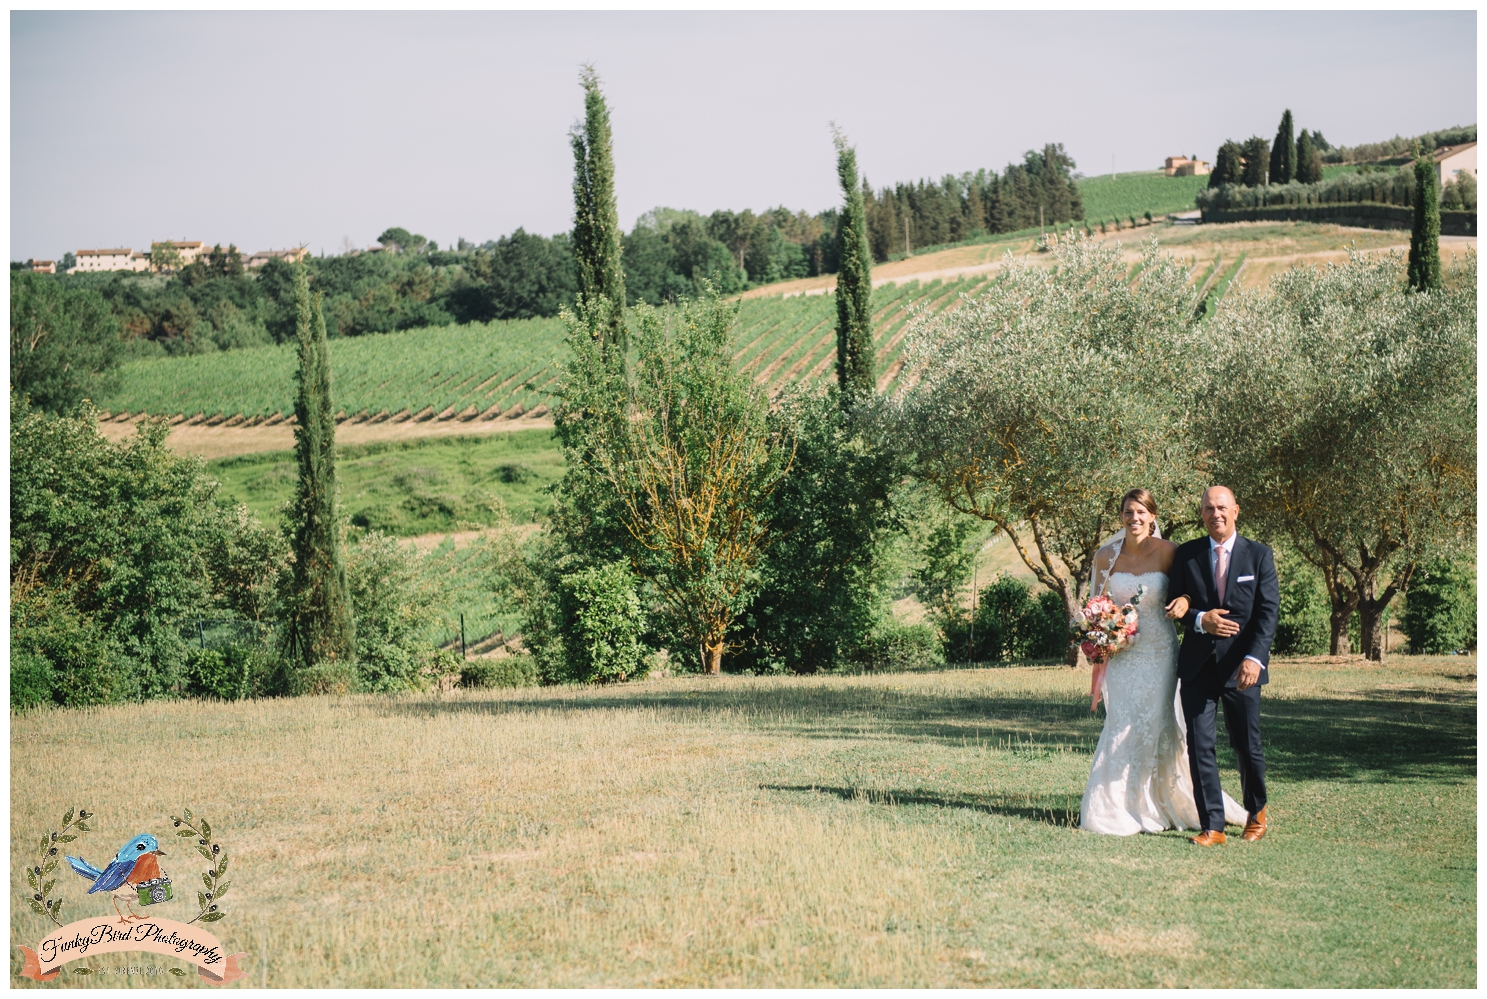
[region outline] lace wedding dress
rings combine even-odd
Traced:
[[[1118,606],[1131,600],[1140,585],[1147,586],[1140,605],[1139,638],[1133,647],[1110,658],[1103,688],[1106,716],[1081,806],[1081,828],[1113,835],[1200,828],[1189,769],[1181,705],[1177,697],[1176,665],[1178,641],[1173,622],[1165,617],[1167,575],[1162,572],[1141,573],[1110,572],[1106,592]],[[1248,819],[1245,809],[1224,793],[1226,822],[1242,824]]]

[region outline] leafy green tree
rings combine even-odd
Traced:
[[[1393,596],[1409,587],[1416,567],[1436,558],[1474,550],[1476,509],[1475,258],[1468,258],[1463,279],[1439,293],[1411,295],[1398,280],[1403,261],[1395,254],[1326,268],[1298,267],[1224,305],[1193,352],[1191,418],[1196,447],[1210,455],[1210,474],[1236,491],[1244,522],[1279,539],[1321,572],[1330,601],[1331,652],[1349,652],[1348,622],[1357,611],[1363,654],[1382,659],[1382,618]]]
[[[72,418],[25,412],[13,396],[11,418],[11,648],[49,661],[50,698],[62,704],[84,704],[167,696],[179,686],[186,651],[178,631],[184,618],[206,606],[211,583],[204,554],[215,545],[221,526],[214,500],[217,487],[198,458],[179,458],[164,445],[170,428],[161,421],[142,423],[135,436],[116,444],[98,433],[95,410],[87,409]]]
[[[1441,289],[1442,281],[1439,243],[1440,229],[1440,217],[1436,184],[1437,180],[1437,169],[1432,157],[1421,155],[1414,164],[1414,190],[1413,223],[1408,262],[1408,278],[1410,287],[1417,291],[1435,291]]]
[[[715,297],[662,312],[643,306],[637,309],[638,324],[629,380],[616,371],[595,332],[607,316],[575,316],[569,338],[575,356],[566,373],[561,424],[580,446],[569,450],[570,457],[585,464],[618,504],[619,520],[629,539],[626,554],[634,571],[656,590],[670,635],[698,652],[703,671],[718,674],[731,628],[757,586],[759,564],[774,535],[767,514],[769,498],[789,471],[794,448],[770,419],[768,401],[759,385],[731,364],[737,304],[725,304]]]
[[[758,588],[742,614],[736,667],[760,671],[810,673],[861,658],[865,644],[890,616],[886,599],[897,569],[891,548],[904,520],[894,493],[905,473],[902,455],[876,410],[882,405],[874,401],[845,410],[832,392],[791,394],[780,401],[772,417],[776,426],[796,443],[791,471],[768,498],[764,514],[775,536],[760,565]]]
[[[172,241],[152,243],[149,256],[151,268],[156,271],[169,273],[181,270],[182,260],[180,253]]]
[[[461,322],[483,321],[554,316],[574,302],[577,292],[577,280],[571,242],[562,234],[549,238],[527,233],[520,227],[511,234],[470,253],[465,265],[467,283],[450,293],[449,308]]]
[[[920,381],[902,398],[898,439],[910,443],[914,475],[930,485],[953,508],[994,524],[1010,541],[1028,569],[1073,612],[1081,603],[1097,549],[1119,526],[1119,497],[1136,482],[1167,498],[1163,509],[1192,509],[1200,482],[1182,433],[1183,413],[1171,390],[1190,368],[1184,352],[1198,337],[1190,321],[1193,303],[1184,270],[1149,244],[1134,282],[1117,249],[1080,238],[1058,242],[1051,268],[1009,258],[1001,281],[956,310],[920,320],[910,335],[908,368]]]
[[[1417,653],[1446,654],[1475,649],[1477,643],[1476,600],[1476,574],[1469,564],[1441,559],[1421,567],[1411,582],[1401,626],[1409,639],[1411,650]]]
[[[94,290],[69,288],[49,275],[12,270],[10,281],[11,332],[10,383],[12,393],[26,397],[32,406],[51,413],[69,412],[88,396],[98,397],[112,390],[117,381],[117,370],[123,350],[118,324],[104,298]]]
[[[1208,188],[1217,188],[1227,184],[1240,184],[1243,180],[1243,165],[1244,151],[1241,145],[1227,139],[1218,149],[1215,164],[1208,183]]]
[[[585,94],[585,119],[582,126],[575,126],[570,136],[575,159],[573,247],[577,273],[578,297],[587,303],[601,297],[616,305],[608,314],[608,328],[597,333],[622,363],[626,355],[624,311],[626,300],[621,234],[614,188],[615,176],[610,118],[598,77],[592,66],[585,66],[580,77]]]
[[[429,242],[426,237],[412,233],[401,227],[390,227],[377,238],[379,243],[391,251],[402,253],[423,253],[429,246]]]
[[[836,131],[834,140],[838,154],[838,177],[845,201],[838,231],[839,267],[835,297],[837,305],[837,374],[842,404],[849,407],[876,393],[875,360],[872,333],[871,279],[872,261],[854,148],[849,146],[844,135]]]
[[[1306,184],[1320,183],[1324,177],[1320,153],[1310,133],[1303,129],[1297,140],[1296,149],[1296,164],[1295,181]]]
[[[1247,139],[1242,148],[1243,169],[1240,183],[1247,187],[1264,186],[1267,182],[1267,168],[1270,151],[1268,143],[1262,137],[1255,136]]]
[[[1295,178],[1297,153],[1295,143],[1293,118],[1290,109],[1285,109],[1270,154],[1268,179],[1270,184],[1288,184]]]
[[[289,510],[289,530],[294,561],[289,602],[288,642],[291,654],[301,671],[308,671],[326,662],[351,665],[356,661],[355,629],[337,506],[335,424],[331,393],[331,376],[325,327],[318,297],[312,300],[307,270],[302,263],[296,270],[295,287],[299,357],[296,404],[295,455],[299,473],[296,491]]]

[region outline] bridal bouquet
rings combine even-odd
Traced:
[[[1143,584],[1127,604],[1118,606],[1108,597],[1102,594],[1092,597],[1070,622],[1072,642],[1078,645],[1092,665],[1091,711],[1095,710],[1099,702],[1107,663],[1112,656],[1133,646],[1137,642],[1139,617],[1137,607],[1147,589]]]

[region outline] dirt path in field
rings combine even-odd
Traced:
[[[448,436],[479,435],[531,429],[552,429],[552,419],[545,414],[541,416],[486,420],[447,420],[360,422],[348,420],[339,424],[336,434],[337,442],[344,445]],[[181,423],[173,427],[166,443],[178,451],[212,459],[266,451],[289,450],[294,446],[293,427],[287,423],[231,426]],[[120,440],[133,433],[137,418],[122,421],[102,421],[99,430],[112,440]]]

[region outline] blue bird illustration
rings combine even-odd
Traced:
[[[136,896],[136,885],[162,877],[157,858],[164,855],[155,836],[146,833],[135,837],[121,847],[113,860],[102,871],[79,857],[66,856],[66,861],[77,874],[92,882],[87,894],[103,891],[111,892],[115,909],[123,922],[144,918],[133,911],[130,904]],[[121,895],[125,898],[128,917],[119,909],[118,904]]]

